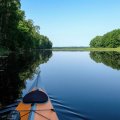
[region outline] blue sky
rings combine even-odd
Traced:
[[[40,28],[40,33],[45,35],[49,37],[49,39],[53,42],[53,46],[88,46],[91,39],[98,35],[102,35],[114,29],[118,29],[120,26],[120,0],[21,0],[22,8],[26,13],[26,18],[28,19],[32,19],[36,25],[39,25],[41,29]]]

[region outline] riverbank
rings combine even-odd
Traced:
[[[46,50],[59,51],[116,51],[120,52],[120,47],[118,48],[97,48],[83,47],[54,47],[51,49],[44,49]],[[9,52],[11,51],[1,48],[0,49],[0,56],[3,55],[11,53]],[[22,50],[21,52],[23,52]]]
[[[83,47],[53,47],[53,49],[51,50],[56,51],[116,51],[120,52],[120,48],[97,48]]]

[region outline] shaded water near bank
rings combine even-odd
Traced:
[[[23,54],[11,54],[6,58],[0,58],[1,65],[0,78],[0,102],[1,106],[5,106],[12,103],[16,100],[23,97],[27,93],[31,86],[37,76],[37,73],[40,69],[41,73],[41,76],[39,84],[45,89],[49,96],[52,102],[60,120],[78,120],[82,119],[89,120],[120,120],[120,94],[119,96],[120,88],[120,53],[116,52],[61,52],[44,51],[40,52],[36,52]]]

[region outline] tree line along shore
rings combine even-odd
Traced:
[[[1,2],[0,3],[0,51],[18,51],[22,50],[39,49],[51,49],[52,47],[52,43],[47,36],[43,35],[40,34],[40,27],[34,24],[33,20],[29,19],[26,19],[25,15],[25,11],[21,10],[21,5],[20,0],[5,0]]]
[[[116,29],[112,31],[107,33],[102,36],[97,36],[90,41],[90,47],[53,47],[53,50],[56,51],[120,51],[120,29]]]
[[[119,48],[120,46],[120,29],[116,29],[112,31],[107,33],[102,36],[97,36],[90,41],[90,47],[97,48]]]

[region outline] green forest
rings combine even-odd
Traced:
[[[27,20],[25,16],[25,12],[22,10],[21,9],[21,5],[20,0],[0,0],[0,50],[5,49],[12,51],[21,50],[39,49],[48,49],[52,48],[52,43],[49,39],[49,38],[45,36],[40,34],[40,27],[34,24],[33,20],[29,19]]]
[[[97,36],[91,40],[90,45],[90,47],[97,48],[115,48],[120,47],[120,29],[116,29],[112,31],[107,33],[102,36]]]

